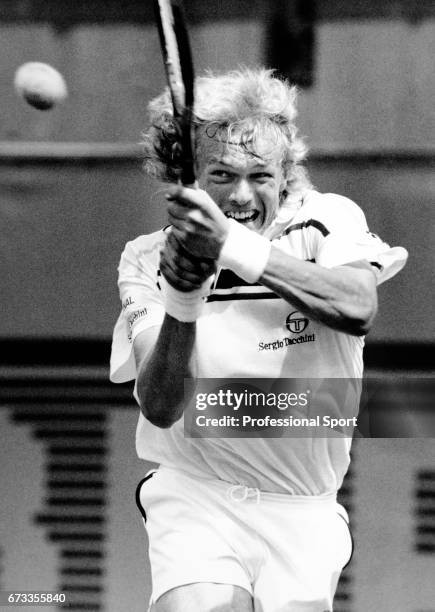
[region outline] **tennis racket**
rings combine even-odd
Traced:
[[[171,94],[174,120],[178,131],[182,155],[180,180],[183,185],[192,187],[195,183],[195,177],[192,117],[194,100],[194,75],[192,58],[189,39],[184,14],[182,0],[154,0],[154,4],[160,39],[162,53],[167,80]]]

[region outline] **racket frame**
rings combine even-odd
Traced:
[[[182,0],[154,0],[154,4],[165,71],[172,101],[174,122],[178,133],[181,150],[181,169],[180,180],[183,185],[190,186],[195,184],[194,138],[193,121],[194,93],[194,73],[192,55]]]

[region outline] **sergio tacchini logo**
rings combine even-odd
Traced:
[[[304,331],[309,324],[309,320],[305,317],[299,311],[294,311],[287,316],[286,322],[286,326],[289,331],[293,333],[300,333]]]

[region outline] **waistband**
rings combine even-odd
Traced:
[[[229,482],[217,479],[202,478],[182,470],[166,466],[160,466],[157,470],[158,473],[169,478],[175,484],[179,484],[182,479],[187,480],[190,486],[198,486],[203,485],[212,488],[226,497],[229,501],[237,503],[248,502],[260,503],[260,501],[267,502],[281,503],[297,507],[312,508],[316,507],[335,506],[342,508],[337,502],[336,492],[319,495],[294,495],[287,493],[280,493],[263,491],[255,487],[250,487],[246,485]],[[347,514],[343,507],[343,518],[347,520]]]

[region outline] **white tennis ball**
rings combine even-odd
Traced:
[[[54,68],[47,64],[39,62],[27,62],[18,68],[15,74],[14,85],[16,92],[28,102],[32,106],[40,110],[48,110],[65,99],[67,95],[67,87],[63,76]]]

